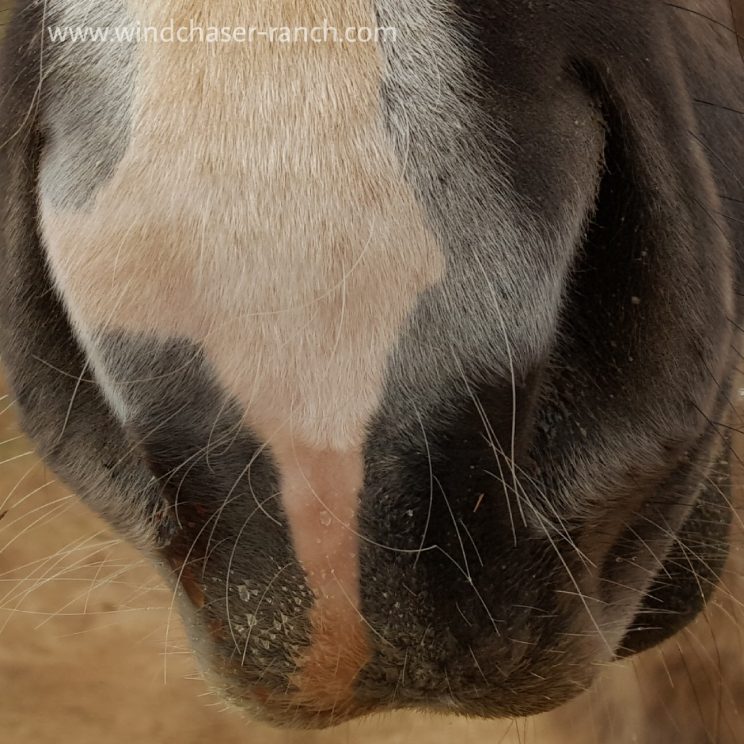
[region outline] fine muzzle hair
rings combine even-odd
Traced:
[[[324,727],[373,712],[413,708],[484,717],[527,716],[554,708],[588,689],[606,663],[651,649],[683,628],[705,607],[727,559],[731,517],[729,433],[742,312],[744,253],[744,7],[739,0],[689,0],[686,7],[649,0],[327,0],[194,3],[172,0],[17,0],[0,64],[0,355],[27,432],[45,460],[79,497],[147,555],[173,588],[206,677],[223,698],[278,726]],[[341,37],[273,39],[269,33],[209,40],[208,29],[334,29]],[[208,30],[169,41],[121,29],[174,29]]]

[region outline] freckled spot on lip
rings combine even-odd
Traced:
[[[209,630],[212,636],[216,638],[224,638],[225,634],[225,628],[223,624],[219,619],[215,618],[211,618],[209,621]]]
[[[203,608],[205,601],[204,589],[201,584],[194,579],[191,575],[186,572],[185,571],[181,578],[181,584],[186,592],[188,597],[197,609]]]
[[[370,644],[355,609],[348,605],[331,609],[320,599],[311,612],[312,635],[310,645],[298,661],[298,672],[289,680],[296,689],[292,699],[297,703],[313,710],[330,711],[339,716],[343,716],[354,707],[354,683],[359,673],[371,658]]]
[[[271,692],[267,689],[263,687],[256,687],[251,691],[254,697],[257,701],[261,703],[265,703],[269,701],[271,697]]]
[[[205,593],[203,585],[193,577],[193,573],[190,567],[175,559],[170,559],[170,563],[179,582],[189,599],[196,609],[202,609],[205,604]]]

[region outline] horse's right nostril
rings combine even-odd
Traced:
[[[462,401],[460,414],[447,434],[449,441],[446,450],[453,456],[458,453],[457,436],[469,441],[469,449],[478,451],[480,443],[471,441],[472,434],[477,433],[481,435],[481,443],[486,442],[492,450],[496,449],[512,460],[517,459],[521,467],[526,467],[529,460],[529,448],[533,434],[533,417],[539,396],[543,370],[543,364],[536,365],[528,372],[520,374],[512,370],[512,376],[487,385],[468,385],[466,399]]]

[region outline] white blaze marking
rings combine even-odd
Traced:
[[[96,335],[116,328],[160,338],[184,337],[202,345],[223,387],[243,405],[248,423],[266,438],[279,466],[283,499],[296,549],[317,598],[315,620],[320,649],[335,633],[326,623],[348,623],[338,641],[362,648],[358,603],[358,547],[355,533],[357,498],[362,480],[362,447],[366,426],[379,401],[386,364],[402,326],[422,292],[442,277],[443,257],[408,186],[381,119],[379,50],[372,44],[272,44],[260,41],[250,44],[144,44],[140,45],[130,144],[113,175],[84,210],[60,212],[41,195],[42,226],[53,274],[92,360],[96,361]],[[284,1],[258,0],[249,7],[225,0],[202,2],[130,0],[129,11],[144,26],[197,19],[204,26],[315,26],[325,19],[338,28],[376,25],[372,0]],[[320,681],[321,657],[306,662],[307,690],[324,687],[326,702],[336,693],[333,680]],[[350,683],[363,649],[349,663],[345,682]]]

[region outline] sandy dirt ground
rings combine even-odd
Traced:
[[[554,715],[524,722],[483,722],[410,714],[385,715],[324,732],[277,731],[252,723],[211,696],[200,679],[176,614],[171,611],[172,596],[140,556],[83,507],[37,458],[27,440],[18,433],[12,402],[0,392],[0,736],[1,744],[86,744],[142,742],[146,744],[235,744],[239,743],[400,744],[404,742],[518,744],[632,744],[741,744],[744,740],[744,673],[744,646],[740,632],[743,588],[738,568],[709,612],[688,632],[633,664],[615,666],[593,692]],[[734,552],[737,565],[743,562],[738,540]]]

